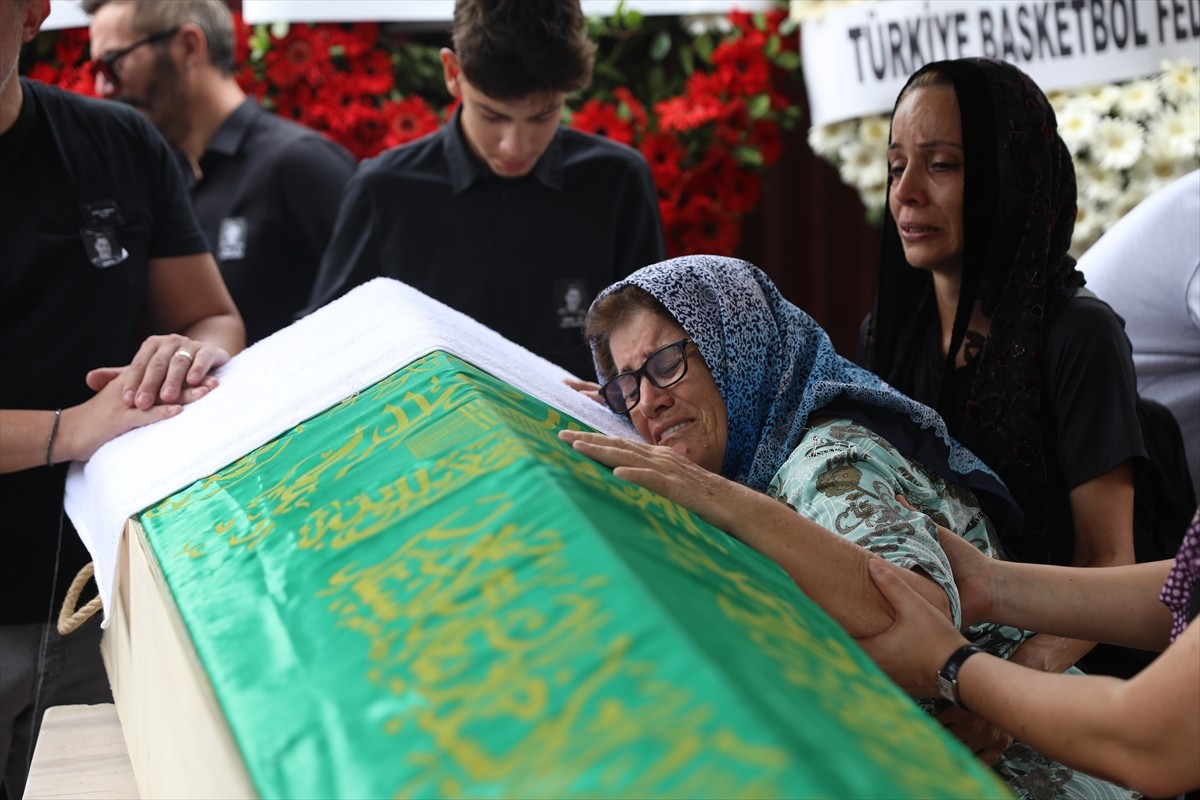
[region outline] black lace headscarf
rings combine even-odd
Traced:
[[[964,249],[961,294],[935,406],[946,419],[953,434],[1002,476],[1026,515],[1025,531],[1008,545],[1019,552],[1044,539],[1047,522],[1047,470],[1042,448],[1055,446],[1043,429],[1042,389],[1045,334],[1063,304],[1083,280],[1068,252],[1076,214],[1076,181],[1070,154],[1058,135],[1055,116],[1043,92],[1019,69],[1001,61],[973,58],[928,64],[913,75],[899,97],[903,99],[910,85],[948,85],[956,92],[962,123],[964,155]],[[866,365],[900,390],[913,395],[917,363],[932,325],[938,325],[931,273],[909,266],[891,213],[885,215],[878,295],[866,343]],[[965,398],[955,391],[955,353],[959,353],[976,300],[990,320],[989,332],[973,364],[973,375]]]

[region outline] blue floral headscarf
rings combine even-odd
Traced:
[[[752,263],[718,256],[685,256],[642,268],[599,294],[597,301],[631,284],[642,288],[662,304],[694,341],[712,374],[727,410],[728,443],[721,474],[762,492],[804,436],[811,414],[832,405],[831,412],[865,423],[901,450],[951,481],[1007,497],[1003,484],[979,459],[950,436],[939,414],[893,389],[875,375],[838,355],[825,331],[808,314],[784,298],[772,281]]]

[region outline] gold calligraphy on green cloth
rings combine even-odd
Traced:
[[[616,477],[558,441],[556,431],[579,423],[448,354],[434,352],[142,513],[141,522],[259,793],[265,797],[818,797],[1004,797],[1004,786],[917,710],[776,566],[672,503]]]

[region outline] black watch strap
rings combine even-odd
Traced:
[[[965,645],[954,652],[937,674],[937,684],[940,695],[961,708],[965,708],[961,701],[958,686],[958,677],[962,664],[972,655],[985,652],[982,648],[974,645]]]

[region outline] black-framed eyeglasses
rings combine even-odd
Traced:
[[[122,83],[118,68],[118,62],[134,50],[145,45],[152,44],[171,38],[179,31],[181,26],[175,27],[146,36],[123,48],[100,56],[94,60],[97,72],[104,75],[107,80],[116,85]]]
[[[679,341],[669,344],[651,353],[637,370],[619,374],[601,386],[599,393],[611,410],[619,414],[628,414],[640,402],[640,383],[643,376],[654,386],[661,389],[666,388],[682,380],[687,372],[687,356],[686,347],[693,341],[686,338]]]

